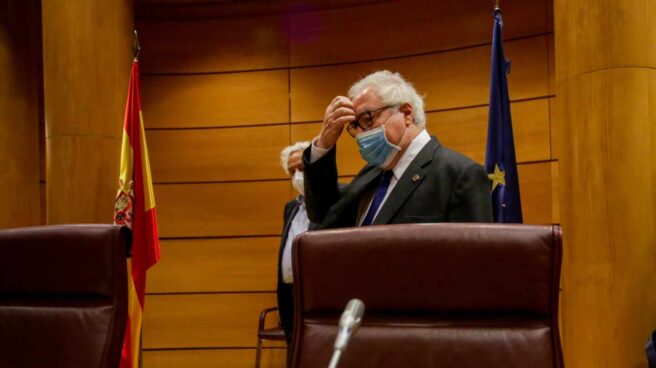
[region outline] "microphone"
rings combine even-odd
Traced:
[[[365,310],[365,305],[360,299],[351,299],[348,303],[340,318],[338,335],[337,335],[334,346],[334,352],[328,368],[336,368],[338,362],[342,351],[346,348],[352,335],[358,330]]]

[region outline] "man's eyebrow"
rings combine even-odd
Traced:
[[[371,108],[370,106],[361,110],[355,114],[356,116],[369,112],[376,110],[375,108]]]

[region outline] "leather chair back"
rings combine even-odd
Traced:
[[[111,368],[118,367],[127,318],[127,252],[129,231],[116,226],[104,225],[62,225],[5,230],[0,231],[0,367],[24,368],[43,367],[56,368],[60,367]]]
[[[557,226],[546,226],[444,223],[376,226],[305,233],[295,240],[293,252],[296,316],[293,343],[292,367],[327,367],[332,353],[340,314],[351,297],[365,302],[366,310],[361,326],[342,355],[339,368],[429,367],[452,368],[504,367],[559,368],[563,366],[558,324],[558,304],[561,257],[561,229]]]

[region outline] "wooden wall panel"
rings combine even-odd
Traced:
[[[563,132],[562,121],[563,117],[562,112],[562,105],[557,96],[549,99],[550,113],[550,124],[551,145],[552,159],[559,159],[561,154],[562,148],[562,137]]]
[[[46,187],[45,182],[39,184],[40,196],[40,221],[39,225],[46,225],[47,223],[46,212],[47,214],[46,199]]]
[[[201,237],[224,236],[279,235],[282,227],[282,210],[289,197],[290,189],[289,180],[281,181],[202,184],[167,184],[155,185],[155,197],[157,201],[158,218],[160,237]]]
[[[546,17],[547,27],[547,32],[554,32],[554,6],[553,1],[545,1],[545,5],[546,9],[545,13]]]
[[[413,0],[409,1],[392,1],[366,6],[342,8],[319,12],[307,12],[290,15],[290,62],[292,66],[334,63],[377,59],[442,50],[491,42],[493,25],[492,2],[484,0],[452,1]],[[505,0],[502,5],[504,10],[505,38],[545,33],[546,29],[545,0],[525,1],[521,0]]]
[[[139,31],[140,40],[144,47],[141,54],[143,73],[187,73],[232,71],[286,67],[288,63],[288,21],[285,15],[265,16],[216,20],[208,19],[191,21],[185,20],[138,20],[136,27]]]
[[[656,68],[656,48],[652,47],[656,42],[656,15],[653,0],[600,1],[596,0],[582,1],[571,1],[555,2],[556,10],[555,25],[559,31],[557,45],[560,51],[557,61],[558,70],[557,86],[578,75],[617,68],[639,67],[652,69]]]
[[[46,184],[47,224],[87,223],[111,223],[114,209],[114,200],[118,187],[120,148],[120,140],[100,135],[60,135],[48,138],[47,155],[48,174]],[[82,172],[84,175],[75,175]]]
[[[41,44],[39,35],[40,5],[34,2],[13,2],[9,0],[0,0],[0,23],[1,27],[0,36],[0,95],[0,164],[2,168],[0,175],[0,228],[31,226],[39,225],[41,216],[39,181],[39,148],[45,145],[39,134],[40,128],[39,92],[43,82],[37,65],[41,62],[40,53]]]
[[[46,177],[46,149],[45,126],[45,122],[40,122],[38,128],[38,153],[39,159],[38,157],[39,163],[39,181],[45,183]],[[45,119],[42,115],[39,119]]]
[[[151,349],[197,347],[203,348],[212,347],[256,347],[256,333],[260,312],[265,308],[276,305],[276,293],[244,293],[242,294],[199,294],[177,295],[150,295],[145,298],[146,312],[144,314],[143,349]],[[278,323],[272,317],[268,323]],[[284,342],[277,345],[284,346]]]
[[[548,224],[552,223],[552,170],[550,161],[542,163],[537,163],[518,165],[518,169],[520,192],[520,197],[522,205],[523,219],[525,224]]]
[[[46,122],[46,139],[55,136],[69,136],[73,135],[110,137],[116,140],[116,145],[120,147],[122,134],[122,124],[124,116],[130,72],[133,56],[130,48],[133,41],[133,10],[130,2],[124,1],[99,0],[90,2],[70,0],[64,4],[53,1],[41,1],[42,8],[44,111]],[[55,177],[61,176],[61,172],[51,174]],[[91,181],[86,181],[85,185],[91,185]]]
[[[427,114],[427,130],[434,135],[446,146],[464,154],[482,164],[484,163],[487,136],[488,116],[489,107],[483,107],[458,110],[452,110]],[[541,99],[511,103],[511,110],[513,125],[513,133],[515,141],[516,157],[518,162],[550,160],[549,131],[549,108],[548,99]]]
[[[207,19],[227,19],[243,17],[254,17],[269,14],[287,14],[315,10],[329,9],[343,7],[350,7],[390,0],[305,0],[301,2],[291,1],[242,1],[220,0],[199,1],[183,0],[138,0],[135,4],[135,13],[137,17],[148,19],[186,19],[190,20]]]
[[[249,348],[244,349],[184,350],[146,351],[143,354],[144,366],[150,368],[215,368],[219,367],[236,368],[253,368],[255,360],[255,349]],[[286,354],[287,350],[283,348],[265,348],[262,353],[261,368],[285,368]]]
[[[245,125],[254,125],[289,121],[288,72],[283,70],[243,73],[236,73],[208,75],[162,76],[142,76],[143,115],[147,128],[174,128],[211,127]]]
[[[191,239],[183,240],[162,240],[161,245],[161,261],[148,271],[148,289],[149,293],[192,292],[267,291],[274,291],[276,287],[276,280],[278,253],[280,237],[264,237],[260,238]],[[282,218],[282,207],[278,216]]]
[[[63,6],[62,2],[48,1],[39,2],[42,9],[44,112],[46,123],[47,166],[46,170],[47,224],[86,223],[110,223],[113,210],[113,199],[116,195],[123,121],[132,56],[129,48],[132,42],[133,10],[131,2],[106,0],[98,1],[70,0]]]
[[[419,93],[425,94],[425,109],[429,111],[460,107],[489,104],[490,46],[481,46],[454,51],[392,60],[332,66],[297,69],[291,69],[291,118],[293,122],[322,120],[326,107],[336,95],[345,95],[350,85],[366,74],[381,69],[387,69],[399,72],[415,85]],[[505,43],[506,57],[512,60],[512,69],[509,75],[509,84],[511,100],[548,96],[547,36],[539,36]]]
[[[281,179],[287,177],[280,165],[280,151],[289,144],[289,125],[275,125],[273,126],[209,129],[177,130],[151,130],[147,132],[148,145],[151,156],[151,165],[154,182],[172,182],[227,181],[262,179]]]
[[[561,195],[560,208],[566,250],[563,264],[564,326],[563,334],[569,347],[565,349],[565,359],[569,367],[605,367],[634,368],[645,364],[644,341],[656,324],[656,295],[650,288],[656,283],[654,269],[656,234],[656,128],[656,70],[646,64],[623,67],[605,64],[609,67],[591,72],[579,68],[579,73],[558,86],[558,98],[562,104],[562,144],[560,172]],[[586,27],[570,29],[568,37],[579,38],[575,32],[588,31],[599,39],[605,36],[607,26],[617,24],[590,16],[590,22]],[[631,48],[612,48],[608,45],[593,63],[620,61],[622,52],[645,53]],[[578,58],[592,56],[590,45],[576,46],[558,41],[557,48]],[[625,16],[642,18],[649,7],[652,28],[656,22],[656,3],[643,1],[643,7],[631,9]],[[617,28],[609,30],[613,41],[627,36],[627,41],[644,42],[644,36],[628,36]],[[625,11],[623,4],[607,2],[610,11]],[[569,14],[563,16],[571,27],[581,20]],[[558,14],[572,9],[562,4],[556,8]],[[588,1],[581,4],[592,8],[596,3]],[[608,331],[613,331],[613,339],[606,339]],[[558,68],[564,54],[559,54]]]
[[[560,170],[560,161],[551,161],[551,186],[552,204],[551,208],[552,212],[552,223],[556,224],[560,224],[560,206],[559,202],[560,194],[560,184],[559,180]]]
[[[552,34],[547,35],[548,60],[549,84],[549,95],[555,95],[556,91],[555,78],[555,54],[554,35]]]

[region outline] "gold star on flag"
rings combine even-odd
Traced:
[[[492,191],[494,191],[497,186],[497,185],[501,184],[501,185],[505,186],[505,171],[501,171],[498,165],[499,164],[495,164],[494,172],[490,174],[488,174],[489,179],[492,180]]]

